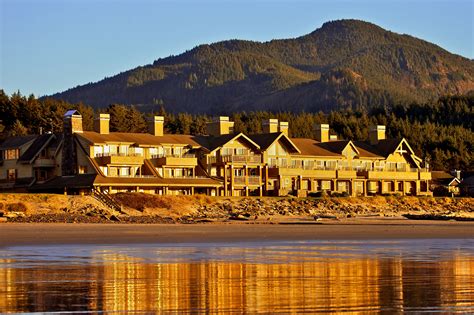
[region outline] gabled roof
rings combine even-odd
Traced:
[[[229,134],[218,136],[200,136],[196,137],[196,141],[203,147],[207,149],[211,152],[215,151],[216,149],[220,148],[229,142],[240,138],[244,139],[248,143],[256,149],[260,149],[260,146],[256,143],[249,137],[242,133],[236,134]]]
[[[300,155],[309,156],[320,156],[339,157],[342,155],[329,150],[325,148],[320,145],[321,143],[315,140],[307,138],[291,138],[291,141],[297,146],[300,151]]]
[[[452,186],[452,185],[456,186],[462,182],[459,180],[454,176],[444,171],[433,171],[431,172],[432,178],[432,182],[439,185]]]
[[[196,136],[175,134],[166,134],[162,136],[156,136],[146,133],[135,133],[113,132],[106,134],[102,134],[92,131],[85,131],[82,133],[76,135],[83,138],[93,144],[118,143],[122,143],[135,144],[141,146],[149,146],[167,144],[179,144],[195,146],[200,146],[196,141]]]
[[[378,153],[376,153],[376,148],[375,148],[371,146],[366,142],[362,141],[353,141],[354,144],[357,148],[359,153],[359,157],[366,158],[378,158],[383,159],[384,157]]]
[[[341,140],[337,141],[332,141],[320,143],[319,145],[327,150],[338,154],[342,154],[342,153],[348,146],[352,147],[354,151],[358,154],[359,154],[359,152],[357,148],[353,143],[352,141],[348,140]]]
[[[264,151],[268,149],[271,145],[277,141],[281,140],[285,142],[286,142],[287,146],[291,149],[296,153],[300,153],[299,149],[292,141],[287,135],[281,132],[276,132],[278,133],[255,134],[248,136],[259,145],[261,150]]]
[[[28,190],[33,191],[48,191],[57,190],[61,191],[65,189],[87,189],[92,188],[95,180],[98,175],[96,174],[78,174],[80,175],[68,176],[58,176],[51,179],[43,183],[34,185]]]
[[[17,149],[26,144],[34,140],[39,136],[37,135],[28,135],[26,136],[15,136],[6,138],[0,145],[0,150],[11,149]]]
[[[45,147],[55,138],[55,134],[42,134],[37,137],[34,141],[23,154],[22,154],[18,160],[20,162],[27,163],[31,163],[40,153],[43,149]]]

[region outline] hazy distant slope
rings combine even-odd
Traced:
[[[163,105],[170,111],[222,113],[237,110],[263,109],[270,110],[311,111],[353,107],[368,107],[400,101],[421,101],[447,94],[462,94],[474,90],[474,62],[466,58],[452,54],[433,44],[407,35],[401,35],[387,31],[373,24],[355,20],[341,20],[326,23],[319,29],[307,35],[293,39],[275,40],[263,43],[238,40],[231,40],[197,47],[180,55],[157,60],[151,65],[136,68],[98,82],[80,86],[51,96],[71,102],[82,102],[100,107],[113,103],[134,104],[149,109]]]

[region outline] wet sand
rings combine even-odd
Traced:
[[[212,223],[185,225],[181,224],[98,224],[26,223],[9,223],[0,225],[0,247],[20,245],[87,244],[177,243],[237,242],[264,241],[332,240],[395,239],[431,239],[435,238],[458,239],[474,239],[474,222],[430,221],[418,221],[399,219],[348,219],[340,221],[324,221],[320,224],[256,224],[234,223]]]

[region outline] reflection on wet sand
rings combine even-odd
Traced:
[[[405,260],[399,257],[373,258],[327,258],[315,261],[268,263],[241,263],[230,261],[216,261],[165,263],[147,263],[126,255],[98,252],[100,260],[110,261],[104,264],[91,263],[73,266],[49,265],[47,261],[42,266],[14,268],[11,260],[1,260],[0,277],[0,312],[81,311],[188,311],[211,311],[224,314],[231,310],[241,313],[270,312],[299,313],[303,312],[352,310],[357,311],[382,310],[393,312],[424,310],[437,310],[452,311],[456,310],[473,311],[474,297],[474,257],[454,253],[448,257],[435,261]]]

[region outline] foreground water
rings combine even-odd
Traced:
[[[408,312],[474,313],[474,240],[401,240],[397,241],[328,241],[204,244],[158,245],[112,245],[103,246],[77,245],[14,247],[0,249],[0,312],[111,312],[122,311],[171,313],[191,312],[230,313],[301,313],[354,311],[359,312],[381,311],[389,313]]]

